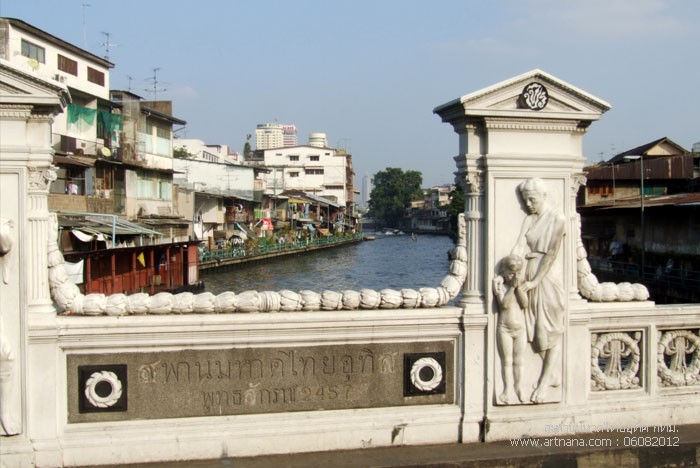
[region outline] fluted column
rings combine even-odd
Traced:
[[[581,186],[585,186],[586,182],[586,176],[582,173],[576,173],[571,175],[570,186],[569,227],[568,232],[570,233],[568,237],[569,250],[572,254],[568,256],[572,264],[568,266],[569,296],[571,300],[580,300],[581,298],[578,292],[577,259],[584,249],[581,241],[580,222],[580,216],[576,209],[576,201],[578,192]]]
[[[470,304],[482,304],[484,300],[484,285],[482,268],[484,251],[483,245],[484,227],[484,207],[483,170],[472,169],[458,175],[464,191],[465,201],[465,213],[467,240],[467,255],[468,271],[461,298],[458,302],[459,306],[464,307]]]
[[[30,313],[55,313],[50,295],[48,279],[48,265],[47,260],[49,228],[48,221],[48,196],[50,183],[56,179],[56,172],[50,167],[27,166],[27,197],[26,201],[27,225],[27,257],[29,261],[27,265],[27,291],[28,309]]]

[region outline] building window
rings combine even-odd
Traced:
[[[316,155],[311,155],[310,157],[309,155],[309,160],[312,161],[318,161],[320,160],[320,156]]]
[[[88,67],[88,81],[103,86],[105,85],[105,77],[104,73],[90,67]]]
[[[324,169],[306,169],[305,172],[308,175],[323,175],[324,173]]]
[[[325,187],[328,190],[342,190],[345,188],[341,185],[330,185]]]
[[[58,54],[58,69],[67,73],[77,76],[78,74],[78,62],[62,55]]]
[[[289,158],[290,161],[299,161],[299,156],[297,155],[290,155]]]
[[[172,199],[172,179],[167,176],[167,175],[150,171],[137,171],[137,194],[138,198],[164,200],[168,201]]]
[[[289,175],[290,178],[294,178],[299,177],[299,172],[290,172]]]
[[[35,44],[24,39],[21,39],[21,52],[23,56],[36,60],[41,63],[45,63],[45,49]]]

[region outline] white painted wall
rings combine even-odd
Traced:
[[[292,189],[300,190],[318,195],[327,198],[336,199],[339,205],[344,206],[347,201],[346,195],[347,191],[346,177],[347,171],[347,158],[345,154],[339,154],[335,149],[322,147],[304,146],[295,146],[297,147],[271,149],[264,152],[264,166],[275,170],[268,174],[261,174],[260,178],[266,182],[266,195],[274,195],[276,185],[276,193]],[[312,174],[317,170],[322,170],[324,174]]]

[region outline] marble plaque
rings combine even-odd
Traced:
[[[68,418],[69,423],[286,412],[454,403],[454,343],[450,341],[416,343],[373,343],[280,348],[191,349],[175,351],[105,354],[73,354],[67,356]]]

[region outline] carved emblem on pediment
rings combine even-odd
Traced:
[[[519,97],[518,103],[519,107],[537,111],[544,109],[547,105],[549,101],[549,94],[545,86],[537,82],[533,82],[525,86]]]

